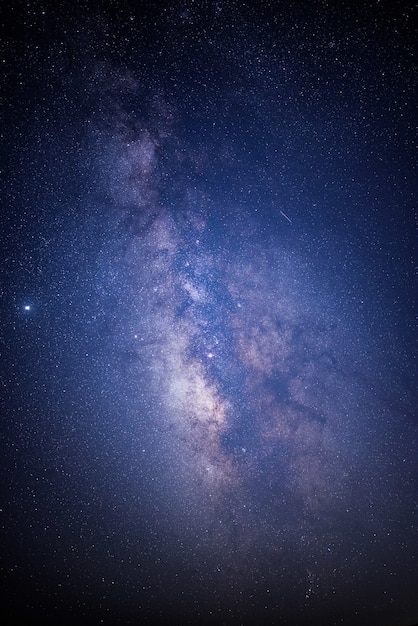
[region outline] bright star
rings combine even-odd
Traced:
[[[29,311],[31,310],[31,306],[29,305],[25,305],[24,308],[25,311]]]

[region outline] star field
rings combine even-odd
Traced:
[[[3,20],[5,186],[1,234],[2,283],[1,334],[2,389],[1,576],[7,625],[37,619],[46,624],[257,624],[410,626],[417,621],[418,529],[417,403],[414,324],[416,269],[414,115],[416,34],[413,4],[381,1],[363,3],[190,1],[152,3],[104,1],[91,3],[9,2]]]

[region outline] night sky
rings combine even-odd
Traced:
[[[409,626],[418,621],[418,438],[415,305],[417,256],[415,144],[416,100],[416,5],[408,1],[175,0],[171,1],[3,1],[3,181],[0,231],[1,475],[0,528],[1,618],[2,624],[148,624]]]

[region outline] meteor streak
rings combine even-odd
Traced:
[[[290,223],[292,224],[292,220],[282,211],[280,210],[281,215]]]

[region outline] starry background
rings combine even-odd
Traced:
[[[43,624],[376,624],[406,626],[418,621],[418,483],[414,300],[416,263],[415,196],[415,7],[413,2],[181,1],[165,2],[26,2],[3,3],[3,202],[1,222],[1,579],[5,625],[40,619]]]

